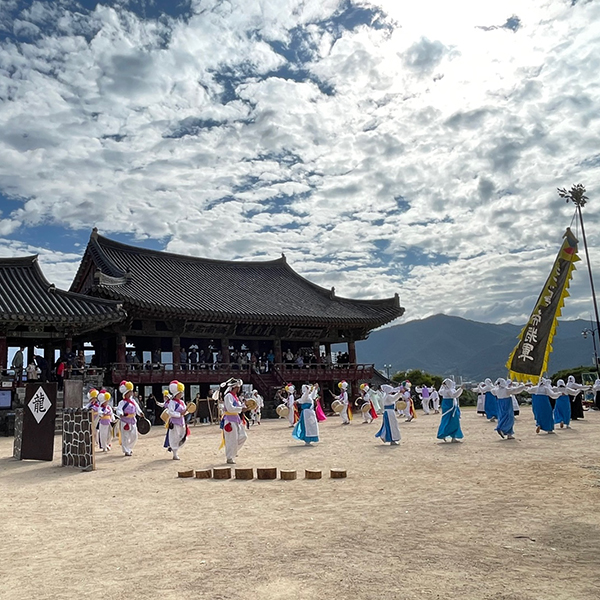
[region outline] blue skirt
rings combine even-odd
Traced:
[[[498,418],[498,405],[496,396],[489,391],[485,393],[485,397],[484,408],[487,419]]]
[[[306,442],[319,442],[318,436],[307,436],[305,422],[306,410],[301,408],[300,415],[298,421],[294,427],[292,431],[292,437],[298,440]]]
[[[570,399],[568,395],[561,395],[556,401],[554,409],[554,423],[557,424],[564,423],[567,427],[570,423],[571,419],[571,410]]]
[[[543,430],[549,432],[554,430],[554,423],[552,407],[548,396],[546,395],[532,394],[532,408],[536,424],[538,426]]]
[[[458,406],[454,407],[454,400],[451,398],[443,398],[441,404],[442,416],[437,435],[437,439],[444,439],[448,437],[460,439],[464,437],[463,433],[460,427],[460,410]]]
[[[511,397],[497,399],[498,415],[498,424],[495,430],[506,435],[514,435],[514,412]]]

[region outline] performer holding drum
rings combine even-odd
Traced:
[[[137,422],[136,417],[138,415],[143,417],[144,415],[141,409],[133,396],[134,383],[127,381],[122,381],[119,386],[119,392],[124,396],[115,411],[120,420],[120,430],[119,430],[121,446],[125,456],[132,456],[133,450],[138,438]]]
[[[377,413],[371,399],[371,391],[369,385],[363,382],[360,386],[360,396],[355,403],[360,406],[363,419],[363,423],[372,423],[377,417]]]
[[[173,460],[180,460],[178,452],[185,442],[190,432],[189,428],[185,420],[185,416],[188,410],[183,399],[185,388],[184,384],[176,380],[172,380],[169,385],[169,390],[171,398],[165,407],[169,420],[167,431],[165,438],[164,447],[173,453]]]
[[[349,404],[348,395],[347,388],[348,390],[348,384],[345,380],[338,382],[338,387],[340,390],[340,394],[333,397],[337,400],[342,404],[340,415],[342,419],[342,425],[350,424],[352,417],[352,412]]]
[[[103,389],[98,393],[98,400],[100,404],[98,412],[99,417],[98,436],[100,449],[104,452],[111,450],[112,436],[112,423],[114,419],[113,410],[109,403],[112,395]]]
[[[288,415],[287,415],[290,427],[293,427],[295,423],[295,395],[294,397],[295,390],[295,386],[291,383],[286,385],[285,390],[288,394],[286,402],[288,410]]]
[[[228,464],[235,464],[235,458],[248,437],[240,415],[245,407],[238,397],[241,391],[243,383],[240,379],[231,379],[221,385],[221,390],[224,390],[224,410],[222,419],[220,425],[223,436],[220,448],[225,446],[226,458]]]
[[[97,432],[99,421],[99,411],[100,403],[98,399],[99,392],[96,388],[91,388],[87,394],[88,403],[86,404],[84,408],[92,411],[92,433],[95,443],[99,442]]]

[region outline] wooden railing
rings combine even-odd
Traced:
[[[251,372],[251,365],[245,365],[226,363],[196,364],[177,365],[167,364],[153,365],[151,369],[142,364],[124,363],[115,363],[110,366],[112,382],[116,384],[123,380],[128,380],[138,384],[167,383],[175,378],[184,383],[219,383],[231,377],[237,377],[249,382],[251,373],[257,378],[263,376],[270,379],[269,374],[275,375],[278,383],[290,381],[337,381],[346,379],[352,381],[371,379],[374,373],[374,364],[309,364],[302,366],[285,363],[270,365],[268,370],[262,372],[255,367]]]

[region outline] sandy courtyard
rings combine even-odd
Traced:
[[[422,416],[410,424],[401,423],[402,441],[399,447],[384,445],[373,437],[379,425],[362,425],[357,419],[345,428],[336,417],[321,425],[321,444],[310,448],[292,440],[286,421],[274,420],[252,427],[236,466],[297,468],[298,481],[258,481],[177,479],[177,470],[224,465],[224,451],[218,451],[220,432],[217,426],[195,426],[177,464],[162,448],[163,428],[156,427],[138,442],[133,458],[124,458],[117,447],[109,454],[98,454],[95,473],[60,467],[60,437],[55,438],[55,462],[47,463],[11,459],[13,438],[0,438],[0,487],[4,504],[0,553],[0,598],[13,600],[72,599],[307,599],[412,599],[416,598],[598,600],[600,590],[600,412],[587,412],[586,419],[552,435],[535,435],[530,407],[522,407],[514,441],[502,441],[489,423],[469,409],[463,410],[464,444],[439,444],[435,438],[439,416]],[[347,468],[349,478],[335,481],[328,477],[329,467]],[[323,469],[323,480],[303,479],[304,468]]]

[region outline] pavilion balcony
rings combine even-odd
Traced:
[[[111,367],[111,379],[114,385],[125,379],[135,384],[149,385],[154,384],[167,384],[174,379],[185,383],[220,383],[231,377],[241,378],[246,382],[252,382],[256,379],[262,380],[270,385],[277,386],[293,381],[301,381],[320,382],[346,380],[350,381],[369,380],[374,376],[374,364],[337,364],[333,365],[315,364],[300,366],[285,363],[271,365],[268,371],[261,372],[246,365],[232,363],[190,364],[181,365],[165,364],[146,365],[129,363],[113,363]]]

